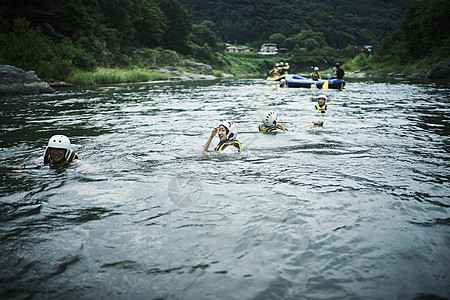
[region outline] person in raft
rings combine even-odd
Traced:
[[[319,69],[320,68],[316,67],[314,69],[314,73],[313,71],[310,75],[313,81],[319,81],[317,80],[321,79],[321,76],[319,72],[318,73]]]
[[[79,159],[78,154],[71,150],[71,145],[70,141],[68,137],[63,135],[54,135],[49,139],[47,147],[45,151],[44,158],[44,165],[50,165],[56,167],[65,167],[69,165],[76,159]]]
[[[323,95],[319,95],[318,99],[318,103],[319,104],[315,105],[315,110],[317,110],[321,112],[321,113],[325,113],[327,109],[327,104],[325,103],[327,99],[325,95],[321,94]]]
[[[260,124],[258,128],[260,132],[264,132],[268,133],[278,131],[276,130],[287,131],[287,130],[282,124],[277,122],[277,116],[276,112],[272,111],[268,111],[270,112],[267,112],[263,115],[262,120],[263,124]]]
[[[340,63],[336,63],[335,66],[335,68],[334,73],[337,79],[343,80],[343,78],[345,73],[343,69],[341,67]]]
[[[220,151],[223,153],[238,153],[242,151],[242,148],[240,143],[236,138],[238,132],[236,124],[232,121],[224,121],[217,127],[213,128],[210,136],[207,141],[203,147],[204,151],[208,151],[212,140],[217,133],[219,140],[219,144],[215,147],[214,151]]]

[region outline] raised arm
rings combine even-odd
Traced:
[[[212,140],[217,133],[218,131],[218,127],[214,127],[212,130],[211,134],[207,141],[203,147],[204,151],[208,151]]]

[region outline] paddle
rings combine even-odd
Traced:
[[[330,67],[332,71],[329,79],[331,79],[333,75],[334,71],[334,68],[328,64],[328,62],[324,59],[323,59],[326,64]]]
[[[324,58],[323,60],[332,70],[333,68],[333,66],[332,68]]]
[[[328,83],[331,78],[332,78],[334,71],[333,67],[330,65],[328,63],[325,59],[322,60],[330,67],[331,71],[331,73],[328,79],[322,86],[323,89],[328,89],[329,87],[329,83]]]

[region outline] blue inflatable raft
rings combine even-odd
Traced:
[[[317,88],[322,89],[320,88],[329,89],[342,89],[345,85],[345,81],[335,78],[331,78],[327,80],[323,80],[313,81],[312,79],[303,77],[298,75],[286,75],[284,79],[281,80],[281,85],[288,87],[301,88]]]

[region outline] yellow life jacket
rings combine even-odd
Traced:
[[[219,151],[223,150],[227,147],[231,145],[237,148],[238,152],[241,152],[242,150],[242,148],[240,143],[237,139],[233,139],[228,141],[222,142],[220,142],[215,149],[215,151]]]
[[[318,81],[319,79],[319,73],[315,72],[314,71],[311,75],[313,81]]]
[[[260,132],[267,132],[267,133],[275,131],[279,128],[275,125],[267,127],[266,125],[262,124],[260,124],[258,128]]]
[[[51,157],[49,148],[47,148],[44,155],[44,165],[51,164],[52,166],[59,167],[64,167],[70,165],[71,162],[76,159],[80,159],[79,158],[78,154],[71,150],[66,150],[65,160],[63,162],[59,163],[54,163],[54,162]]]
[[[315,105],[315,110],[323,110],[321,111],[327,110],[327,104],[325,104],[322,106]]]

